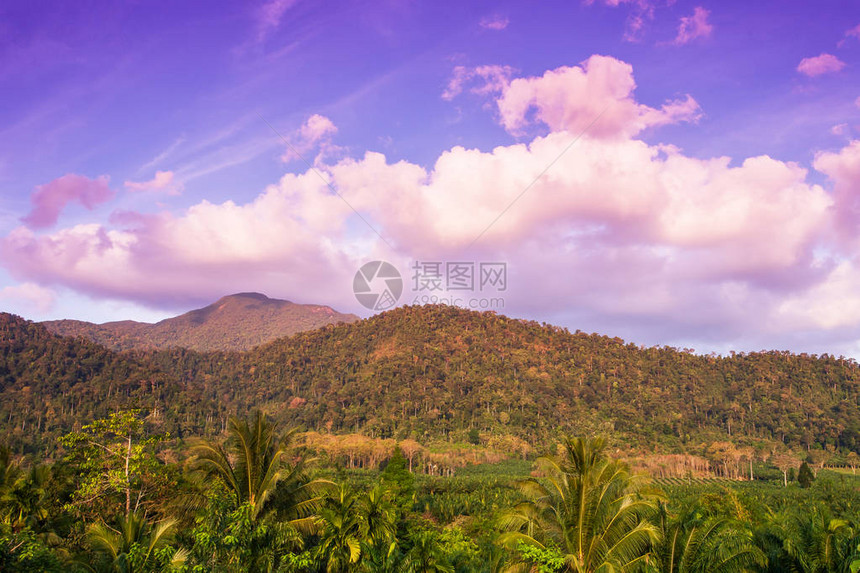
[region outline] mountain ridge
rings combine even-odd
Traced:
[[[257,292],[243,292],[222,297],[210,305],[153,323],[123,320],[100,323],[66,319],[40,322],[50,332],[63,336],[80,336],[116,351],[183,347],[199,351],[246,350],[282,337],[332,324],[353,322],[359,319],[357,315],[340,313],[326,305],[300,304],[286,300],[274,299]]]

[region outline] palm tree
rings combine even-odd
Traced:
[[[340,573],[356,570],[362,555],[362,549],[361,544],[365,537],[365,529],[362,522],[358,497],[346,484],[342,484],[337,494],[325,498],[319,512],[320,543],[317,549],[319,557],[327,573]]]
[[[412,539],[413,545],[406,555],[405,566],[405,570],[411,573],[454,573],[454,569],[448,561],[444,552],[437,542],[433,533],[428,531],[425,531],[415,534]]]
[[[394,572],[398,570],[397,556],[397,542],[395,537],[397,524],[398,508],[393,500],[397,493],[388,488],[383,482],[378,484],[361,496],[359,506],[363,523],[365,540],[362,544],[362,570],[380,573]]]
[[[832,518],[826,511],[817,506],[809,510],[788,512],[779,514],[770,513],[769,522],[757,535],[759,544],[768,552],[770,559],[768,571],[795,571],[799,573],[848,573],[850,564],[856,560],[860,560],[860,530],[855,528],[846,520]]]
[[[658,496],[647,491],[644,484],[631,475],[626,465],[605,456],[605,441],[601,438],[590,439],[568,438],[562,443],[563,455],[540,457],[536,464],[545,479],[527,479],[518,483],[527,500],[516,505],[500,518],[499,524],[506,532],[499,540],[511,549],[522,543],[542,548],[557,548],[564,556],[564,571],[583,573],[629,570],[645,561],[650,545],[658,540],[659,532],[646,518],[655,511]]]
[[[119,573],[133,573],[153,571],[169,571],[178,570],[183,566],[187,556],[186,551],[181,549],[170,553],[163,552],[171,543],[176,520],[165,520],[152,527],[143,516],[137,513],[133,513],[126,516],[120,516],[117,520],[117,528],[112,528],[102,523],[91,525],[87,533],[87,540],[100,559],[96,570],[104,570]]]
[[[232,417],[228,425],[229,438],[224,446],[206,441],[200,441],[193,448],[192,468],[208,477],[219,480],[233,496],[237,508],[245,504],[250,505],[252,521],[256,521],[275,509],[279,518],[302,532],[312,528],[314,521],[312,514],[319,502],[318,492],[331,483],[320,480],[308,480],[304,473],[305,460],[301,458],[291,464],[286,460],[293,448],[295,430],[288,431],[282,436],[278,436],[275,426],[269,423],[261,412],[257,411],[250,422]]]
[[[766,562],[764,553],[754,545],[751,532],[736,522],[723,518],[707,518],[699,508],[694,508],[673,519],[668,515],[666,504],[660,503],[658,522],[660,526],[661,538],[644,568],[647,573],[741,573],[753,567],[763,567]]]
[[[50,476],[50,469],[46,466],[37,465],[30,468],[26,473],[16,471],[17,479],[0,494],[0,502],[5,508],[3,520],[17,529],[25,527],[33,527],[48,518],[48,513],[45,507],[47,500],[47,483]],[[12,477],[8,473],[6,477]]]

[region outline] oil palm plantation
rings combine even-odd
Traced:
[[[790,571],[800,573],[854,573],[860,569],[860,528],[843,519],[834,518],[825,510],[819,507],[801,512],[796,510],[770,514],[768,523],[757,532],[757,543],[767,552],[769,559],[767,571]]]
[[[753,542],[753,535],[744,525],[725,518],[707,517],[700,508],[692,508],[675,517],[670,516],[665,503],[661,503],[656,521],[659,525],[661,535],[643,569],[647,573],[741,573],[763,567],[766,563],[765,555]]]
[[[561,446],[561,455],[538,458],[537,468],[543,477],[520,481],[518,486],[527,499],[512,508],[500,518],[499,524],[505,532],[499,541],[512,549],[521,544],[558,550],[563,556],[563,571],[585,573],[627,571],[645,563],[649,548],[659,537],[659,530],[646,519],[655,512],[659,496],[648,491],[647,484],[632,476],[625,464],[608,458],[605,453],[605,441],[601,438],[590,439],[566,438]]]

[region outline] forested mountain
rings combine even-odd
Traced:
[[[81,336],[115,350],[144,349],[156,349],[170,347],[183,347],[202,351],[223,350],[245,350],[278,338],[327,325],[358,320],[356,315],[339,313],[327,306],[298,304],[283,300],[272,299],[258,293],[240,293],[224,297],[209,306],[152,324],[127,320],[100,324],[74,320],[47,321],[42,323],[49,331],[65,336]]]
[[[321,432],[358,433],[377,438],[413,439],[425,444],[475,441],[514,453],[530,444],[548,443],[561,432],[588,433],[596,430],[610,433],[630,451],[695,452],[718,441],[765,449],[783,442],[793,449],[860,450],[860,368],[850,359],[779,352],[702,356],[670,348],[642,348],[618,339],[444,306],[402,307],[364,320],[300,333],[245,352],[197,352],[179,348],[117,354],[81,339],[65,339],[49,334],[43,327],[4,314],[2,321],[0,426],[19,448],[45,433],[67,431],[78,417],[91,418],[119,406],[155,410],[170,432],[208,434],[222,430],[228,415],[260,407],[279,422]]]

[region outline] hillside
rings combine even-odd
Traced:
[[[611,432],[619,446],[633,451],[702,452],[712,444],[726,442],[764,450],[782,442],[794,449],[860,449],[860,369],[854,360],[777,352],[700,356],[670,348],[642,348],[618,339],[444,306],[402,307],[364,320],[300,333],[245,352],[198,352],[179,348],[116,354],[81,340],[54,338],[37,325],[7,318],[10,327],[2,332],[5,362],[0,428],[32,427],[65,406],[111,394],[112,384],[124,385],[123,402],[159,408],[188,434],[217,431],[227,415],[262,408],[280,422],[324,433],[360,433],[377,438],[414,439],[427,444],[437,441],[467,442],[476,433],[481,444],[511,452],[525,452],[563,433]],[[77,405],[74,418],[61,418],[65,424],[106,406],[96,400],[85,414]],[[69,378],[87,390],[83,397],[69,399]],[[151,380],[170,390],[170,399],[152,391]],[[29,358],[44,353],[45,357],[31,363]]]
[[[0,428],[2,437],[0,444],[9,445],[18,453],[52,448],[56,437],[95,418],[121,408],[142,408],[153,414],[153,419],[177,436],[188,430],[197,432],[206,427],[205,420],[212,412],[211,402],[192,384],[186,384],[160,371],[147,361],[120,355],[92,342],[79,338],[64,338],[50,333],[42,326],[6,313],[0,313]],[[186,408],[187,404],[195,404],[193,409]]]
[[[149,358],[176,377],[192,376],[231,410],[242,412],[261,404],[278,419],[312,429],[335,432],[361,432],[371,436],[466,441],[469,430],[477,429],[484,438],[506,436],[535,443],[563,432],[613,431],[630,444],[675,451],[718,440],[748,443],[783,442],[797,449],[827,446],[860,449],[860,368],[852,359],[775,352],[736,354],[726,357],[696,355],[670,348],[642,348],[615,338],[576,332],[541,324],[443,306],[402,307],[358,322],[302,333],[230,358],[179,351],[155,353]]]
[[[273,299],[257,293],[240,293],[224,297],[209,306],[152,324],[125,320],[100,324],[71,320],[46,321],[42,323],[49,331],[64,336],[81,336],[114,350],[151,349],[182,347],[201,351],[224,350],[246,350],[278,338],[327,325],[358,320],[356,315],[339,313],[327,306],[298,304],[283,300]]]

